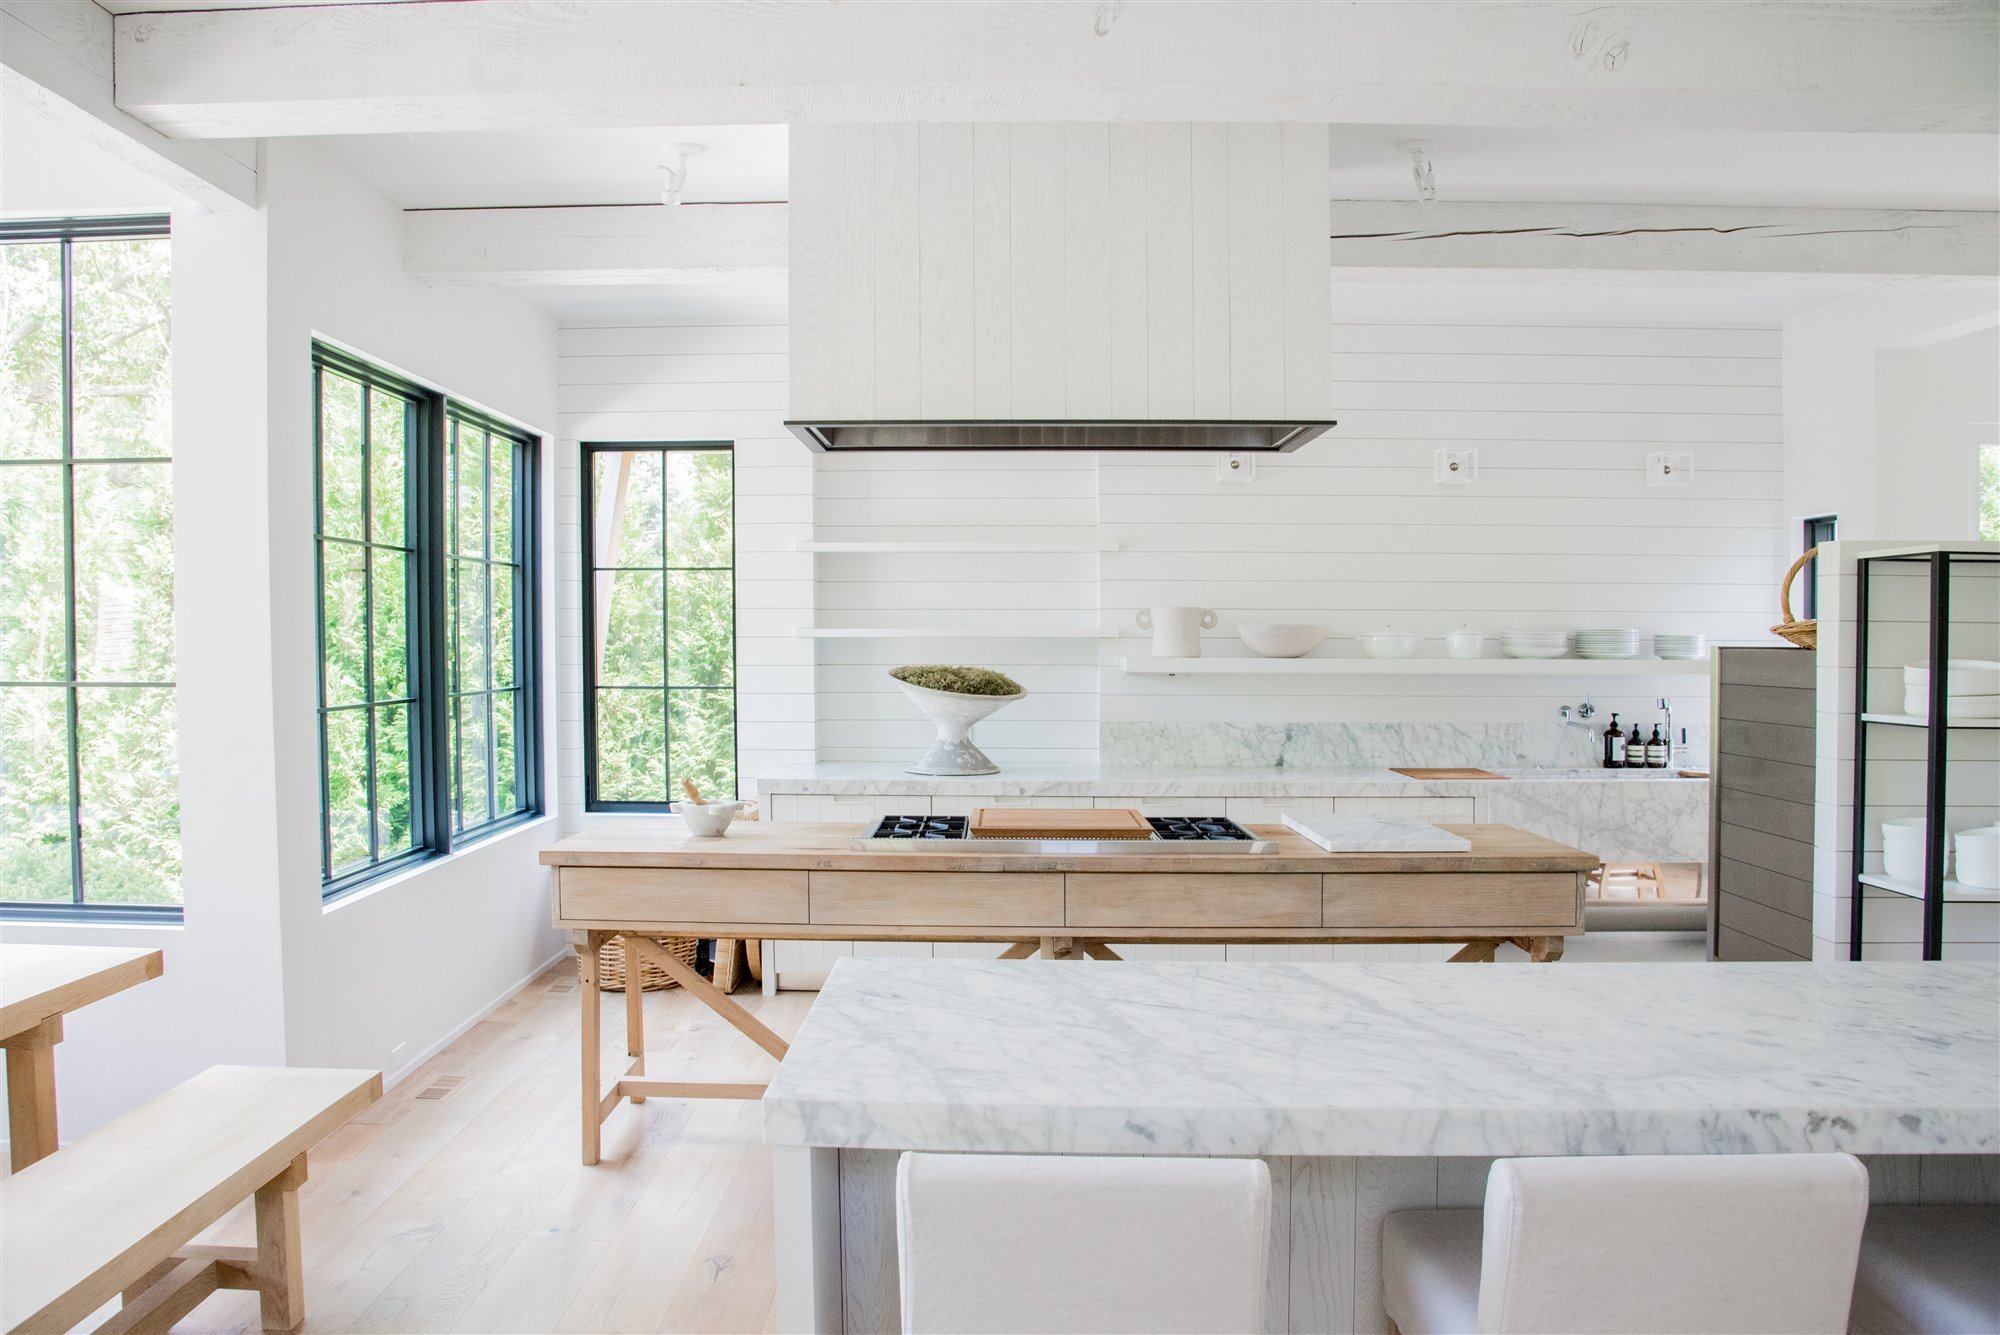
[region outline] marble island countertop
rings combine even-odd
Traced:
[[[755,778],[758,796],[791,793],[871,795],[906,793],[949,795],[1173,797],[1178,796],[1267,797],[1371,796],[1404,793],[1451,796],[1476,795],[1503,785],[1499,781],[1418,779],[1384,768],[1223,767],[1198,769],[1129,765],[1009,765],[999,774],[966,777],[912,775],[894,763],[825,763],[768,770]],[[1708,783],[1706,779],[1680,779],[1677,770],[1513,769],[1489,767],[1511,785],[1600,783],[1685,786]]]
[[[1611,964],[1570,966],[1157,964],[844,959],[835,967],[763,1101],[764,1137],[771,1144],[987,1152],[1436,1156],[1457,1155],[1831,1151],[1890,1154],[2000,1154],[2000,970],[1978,964]]]

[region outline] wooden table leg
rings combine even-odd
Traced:
[[[257,1245],[256,1268],[263,1328],[272,1331],[289,1331],[298,1327],[305,1317],[298,1189],[307,1177],[307,1157],[301,1154],[282,1172],[255,1192],[254,1207]]]
[[[690,995],[715,1012],[772,1056],[782,1061],[788,1051],[788,1043],[731,998],[718,990],[696,972],[651,941],[640,938],[638,944],[641,950],[680,984]]]
[[[626,1044],[628,1056],[633,1059],[629,1074],[645,1075],[645,1043],[643,1005],[643,970],[639,958],[631,951],[630,944],[634,937],[626,936],[625,974]],[[633,1103],[643,1103],[644,1096],[632,1096]]]
[[[1040,939],[1040,950],[1042,958],[1053,960],[1074,960],[1082,958],[1074,938],[1066,936],[1045,936]]]
[[[1448,962],[1493,962],[1499,942],[1491,939],[1469,942],[1449,958]]]
[[[574,945],[580,963],[581,1047],[581,1135],[582,1163],[593,1166],[599,1162],[602,1120],[600,1054],[600,996],[598,976],[598,953],[604,934],[587,930]],[[628,971],[636,971],[635,962],[628,957]]]
[[[1002,960],[1015,960],[1028,958],[1034,955],[1039,947],[1039,943],[1034,941],[1012,943],[997,957]]]
[[[7,1083],[11,1171],[15,1173],[56,1151],[59,1144],[54,1076],[53,1050],[63,1037],[62,1017],[58,1014],[4,1040]]]
[[[1559,935],[1511,938],[1512,943],[1529,955],[1531,962],[1544,963],[1560,961],[1563,953],[1565,938]]]

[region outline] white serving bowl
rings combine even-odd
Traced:
[[[1328,632],[1326,626],[1297,623],[1245,623],[1237,627],[1239,637],[1255,654],[1272,658],[1296,658],[1307,654],[1324,640]]]
[[[1966,886],[1983,889],[2000,889],[2000,824],[1962,831],[1954,836],[1956,852],[1957,879]]]
[[[1694,660],[1703,657],[1705,650],[1705,636],[1698,634],[1664,634],[1655,636],[1655,652],[1661,659],[1684,660]]]
[[[1924,880],[1925,847],[1927,840],[1927,822],[1925,817],[1911,817],[1881,821],[1883,845],[1883,872],[1889,879],[1915,883]]]
[[[1946,721],[2000,719],[2000,695],[1947,695]],[[1905,688],[1904,713],[1919,717],[1927,717],[1930,705],[1928,690],[1916,688]]]
[[[1370,657],[1380,659],[1396,659],[1409,657],[1414,654],[1420,641],[1418,636],[1395,630],[1383,630],[1366,634],[1359,637],[1364,653]]]
[[[731,823],[748,803],[741,801],[711,802],[703,804],[685,803],[676,804],[675,810],[683,819],[691,835],[698,837],[722,837]]]
[[[1483,632],[1461,627],[1446,634],[1444,638],[1448,657],[1457,660],[1473,660],[1481,657],[1485,640]]]
[[[1951,696],[1977,696],[2000,695],[2000,663],[1986,660],[1948,660],[1946,692]],[[1906,689],[1928,694],[1930,686],[1930,674],[1926,663],[1908,665],[1903,669]]]
[[[1504,632],[1501,637],[1502,652],[1508,657],[1518,659],[1551,659],[1565,656],[1570,650],[1570,634],[1562,631],[1532,632]]]

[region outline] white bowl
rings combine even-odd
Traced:
[[[1655,652],[1661,659],[1692,660],[1701,658],[1705,650],[1705,637],[1700,634],[1672,634],[1655,636]]]
[[[1948,721],[2000,719],[2000,695],[1947,695],[1946,716]],[[1918,717],[1928,717],[1930,704],[1928,692],[1922,689],[1911,688],[1906,690],[1904,701],[1904,713]]]
[[[1986,660],[1949,660],[1946,690],[1950,696],[1983,696],[2000,694],[2000,663]],[[1930,674],[1926,663],[1907,665],[1904,670],[1905,689],[1928,693],[1930,684]]]
[[[1924,865],[1927,836],[1927,822],[1924,816],[1886,820],[1881,823],[1883,846],[1883,874],[1893,880],[1915,883],[1924,880]]]
[[[1252,651],[1264,657],[1279,658],[1296,658],[1307,654],[1324,640],[1328,632],[1326,626],[1295,623],[1255,623],[1238,625],[1238,636]]]
[[[1448,657],[1458,660],[1473,660],[1481,657],[1485,639],[1484,633],[1462,627],[1446,634],[1444,638]]]
[[[1563,631],[1512,631],[1501,635],[1501,651],[1508,657],[1518,659],[1550,659],[1564,657],[1570,650],[1570,634]]]
[[[1420,641],[1418,636],[1394,630],[1384,630],[1363,635],[1359,637],[1364,653],[1370,657],[1380,659],[1408,658],[1414,654]]]
[[[674,811],[682,817],[692,837],[722,837],[730,824],[747,804],[742,801],[727,802],[712,802],[703,804],[677,803]]]
[[[1954,837],[1956,852],[1957,878],[1963,885],[1983,889],[2000,889],[2000,824],[1958,832]]]

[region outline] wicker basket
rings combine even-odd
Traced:
[[[1792,582],[1806,565],[1817,553],[1817,546],[1808,549],[1795,560],[1786,573],[1782,582],[1780,602],[1783,619],[1781,623],[1771,628],[1772,632],[1801,648],[1817,649],[1816,620],[1793,620],[1789,599]]]
[[[600,990],[624,992],[626,985],[626,955],[623,936],[608,940],[600,949],[598,957],[598,983]],[[649,937],[663,950],[692,969],[696,963],[698,939],[689,937]],[[651,959],[642,959],[641,991],[663,990],[680,985]]]

